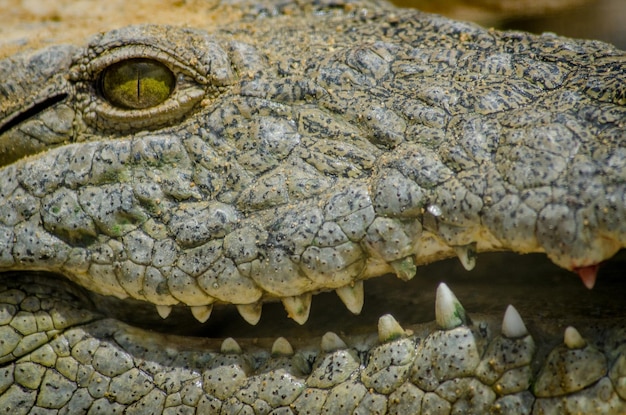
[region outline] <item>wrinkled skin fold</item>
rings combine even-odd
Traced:
[[[274,328],[259,339],[213,339],[169,334],[187,318],[211,325],[212,314],[234,309],[252,326],[263,320],[264,304],[281,302],[289,318],[305,327],[319,292],[334,291],[350,312],[360,314],[369,279],[390,273],[410,281],[420,266],[456,255],[465,269],[474,269],[479,252],[541,253],[592,288],[600,265],[626,246],[626,53],[600,42],[490,31],[476,26],[373,2],[284,4],[257,2],[237,4],[241,20],[199,29],[142,24],[95,35],[83,45],[57,45],[0,60],[0,66],[0,196],[0,406],[16,413],[261,413],[624,413],[626,409],[625,314],[618,297],[593,297],[590,317],[583,311],[566,319],[543,320],[540,307],[521,308],[526,327],[513,311],[499,316],[467,314],[454,295],[437,294],[435,323],[401,326],[387,314],[373,327],[345,331],[338,322],[321,336],[299,332],[287,340]],[[614,293],[625,291],[619,276],[611,281]],[[508,278],[506,268],[489,278]],[[216,14],[231,7],[226,3],[216,7]],[[570,302],[586,302],[579,292]]]

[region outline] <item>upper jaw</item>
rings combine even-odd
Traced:
[[[175,304],[189,306],[196,320],[207,320],[214,303],[235,304],[247,322],[257,323],[263,302],[275,299],[282,301],[290,318],[302,325],[309,317],[313,292],[334,289],[351,312],[359,313],[363,305],[363,279],[391,272],[406,281],[414,277],[418,265],[455,254],[467,270],[474,267],[477,252],[506,249],[522,252],[545,252],[554,263],[579,273],[588,288],[594,285],[597,265],[625,245],[623,164],[619,121],[579,111],[520,120],[514,115],[495,123],[491,106],[464,117],[465,105],[481,101],[482,95],[467,96],[465,90],[449,91],[459,106],[436,102],[437,92],[412,82],[411,73],[400,74],[416,90],[412,108],[397,105],[392,96],[371,96],[391,104],[351,107],[344,97],[378,91],[360,84],[344,86],[333,73],[335,66],[365,82],[370,58],[383,65],[380,81],[387,88],[401,88],[384,80],[396,67],[375,58],[380,53],[390,61],[402,61],[424,51],[411,44],[386,42],[335,51],[307,73],[304,65],[292,65],[290,76],[278,76],[261,49],[235,41],[226,42],[200,31],[148,25],[131,27],[96,36],[86,48],[59,47],[5,61],[17,85],[26,82],[23,68],[36,61],[49,59],[57,75],[35,79],[56,97],[40,109],[39,90],[29,87],[30,97],[7,110],[1,144],[10,149],[15,135],[50,132],[33,127],[57,118],[72,121],[59,126],[60,140],[53,149],[34,149],[31,157],[6,161],[0,186],[5,250],[0,269],[53,270],[103,295],[139,299],[156,305],[160,316],[167,316]],[[138,111],[114,108],[99,90],[102,72],[128,58],[137,60],[139,51],[162,63],[184,81],[161,105]],[[405,133],[410,122],[432,124],[448,135],[437,145]],[[195,53],[184,48],[180,57],[169,50],[186,41],[208,52],[199,59],[182,59]],[[613,88],[602,102],[619,112],[619,89]],[[598,104],[593,96],[575,93],[575,106]],[[172,102],[179,102],[187,96],[191,105],[170,113]],[[580,77],[596,68],[580,57]],[[332,137],[316,128],[316,121],[332,126]],[[433,120],[415,119],[426,108],[432,109]],[[559,88],[579,88],[559,75]],[[592,131],[576,137],[565,125]],[[527,86],[532,76],[523,74],[518,87]],[[537,101],[547,100],[551,94],[539,91]],[[31,118],[30,108],[43,110]],[[602,71],[616,64],[608,59]],[[474,27],[470,33],[485,34]]]

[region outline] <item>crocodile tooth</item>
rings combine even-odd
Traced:
[[[205,323],[209,318],[211,314],[213,306],[211,305],[207,305],[205,306],[191,306],[191,312],[194,317],[197,320],[201,323]]]
[[[272,346],[271,353],[272,356],[293,356],[294,352],[293,348],[289,341],[283,337],[278,337],[274,342]]]
[[[465,245],[453,247],[462,265],[467,271],[471,271],[475,266],[477,257],[476,242]]]
[[[527,329],[520,315],[513,305],[508,305],[503,319],[502,326],[502,332],[503,336],[513,339],[522,337],[527,335],[528,333]]]
[[[576,328],[572,326],[568,326],[565,330],[564,335],[564,342],[566,346],[570,349],[581,349],[586,346],[586,342]]]
[[[172,306],[164,305],[156,305],[157,312],[162,319],[166,319],[170,314],[172,310]]]
[[[231,337],[227,337],[229,338],[224,339],[221,345],[221,346],[220,350],[222,354],[239,354],[243,353],[241,348],[235,339]]]
[[[286,297],[281,300],[287,312],[288,317],[292,319],[298,323],[298,324],[303,325],[308,319],[311,305],[312,297],[311,293],[306,293],[302,295],[290,297]]]
[[[398,278],[404,281],[408,281],[412,279],[416,274],[417,268],[414,262],[413,256],[407,256],[407,257],[391,262],[390,266],[391,265],[397,277]]]
[[[364,300],[364,294],[363,281],[359,280],[350,285],[343,286],[335,290],[337,294],[348,310],[352,313],[356,315],[360,314],[363,306]]]
[[[437,324],[444,330],[449,330],[463,325],[467,325],[468,319],[463,307],[457,298],[445,283],[440,283],[436,292],[436,298],[435,311]]]
[[[575,270],[581,279],[586,288],[591,289],[594,287],[596,281],[597,273],[600,265],[592,265],[578,268]]]
[[[261,317],[262,307],[262,302],[247,304],[240,304],[236,305],[238,311],[244,320],[251,325],[256,325],[259,321]]]
[[[329,353],[338,350],[347,349],[347,345],[338,335],[333,332],[328,331],[322,336],[321,343],[321,348],[323,352]]]
[[[378,323],[378,333],[379,343],[384,343],[396,339],[405,335],[406,333],[405,331],[391,314],[387,314],[380,317]]]

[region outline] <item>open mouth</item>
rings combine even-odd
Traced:
[[[314,295],[308,320],[301,326],[288,317],[282,304],[276,301],[263,304],[262,316],[255,326],[246,322],[234,306],[222,304],[215,305],[207,322],[199,323],[187,306],[175,306],[166,318],[159,316],[153,305],[142,301],[103,296],[78,287],[59,275],[48,273],[29,273],[39,281],[49,284],[66,284],[84,295],[85,307],[105,318],[114,318],[140,328],[162,333],[207,338],[222,338],[231,337],[239,339],[269,338],[281,336],[294,338],[319,337],[330,330],[348,336],[373,332],[381,315],[390,314],[405,325],[425,323],[435,320],[435,291],[440,282],[446,282],[461,301],[468,314],[500,316],[509,304],[513,304],[526,321],[551,321],[571,325],[579,321],[603,320],[626,317],[625,305],[616,299],[616,294],[624,290],[623,271],[626,259],[625,251],[620,251],[617,255],[602,265],[596,286],[590,291],[570,272],[557,267],[541,254],[520,255],[511,253],[482,253],[474,271],[467,271],[454,259],[444,260],[419,268],[417,276],[410,281],[402,281],[390,275],[364,281],[364,306],[358,315],[352,314],[333,292],[322,292]],[[19,277],[20,272],[6,278]]]
[[[1,385],[0,401],[9,408],[33,405],[31,389],[38,364],[50,365],[50,351],[59,356],[41,383],[37,406],[78,408],[85,390],[93,395],[82,404],[111,412],[117,405],[161,411],[177,403],[163,397],[173,394],[202,410],[236,414],[240,405],[288,408],[296,413],[333,413],[360,408],[369,413],[426,413],[462,410],[466,413],[561,413],[564,406],[578,413],[621,413],[623,406],[625,308],[615,294],[623,291],[624,250],[602,265],[597,286],[590,292],[571,273],[555,267],[543,255],[483,254],[475,269],[468,274],[457,261],[444,260],[421,268],[417,277],[406,283],[390,276],[365,281],[365,303],[361,315],[353,316],[334,293],[315,294],[308,322],[302,326],[287,318],[281,303],[265,304],[262,318],[255,326],[246,323],[233,306],[215,307],[211,318],[204,324],[198,323],[188,308],[176,305],[165,319],[157,315],[154,306],[93,294],[57,275],[34,272],[6,272],[0,276],[5,291],[0,293],[1,303],[16,332],[27,330],[32,313],[38,324],[45,328],[47,315],[57,328],[39,336],[48,337],[47,344],[25,335],[16,348],[12,343],[14,335],[3,336],[0,347],[16,352],[0,357],[20,386]]]
[[[508,304],[513,304],[525,320],[555,319],[569,325],[574,324],[577,320],[625,317],[626,306],[615,300],[615,293],[623,289],[624,251],[602,266],[597,286],[592,290],[586,289],[576,276],[555,266],[541,254],[523,255],[499,253],[481,254],[475,269],[468,272],[454,259],[441,261],[419,268],[415,278],[406,282],[389,275],[364,281],[365,302],[360,315],[353,315],[334,293],[321,293],[313,297],[309,319],[305,325],[299,326],[287,317],[283,306],[279,303],[264,304],[262,318],[255,327],[243,322],[234,309],[224,310],[217,308],[207,323],[205,335],[228,337],[267,337],[268,333],[274,335],[302,337],[307,336],[320,336],[330,330],[338,333],[355,334],[372,331],[381,315],[392,314],[400,323],[408,325],[435,321],[435,292],[440,282],[445,282],[454,292],[470,315],[474,313],[502,316]]]

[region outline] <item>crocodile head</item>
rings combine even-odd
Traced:
[[[417,267],[456,256],[466,270],[474,269],[479,252],[512,251],[515,255],[494,253],[466,291],[498,286],[549,290],[554,281],[567,287],[578,273],[587,289],[594,286],[599,265],[626,245],[626,54],[603,43],[517,33],[499,33],[429,15],[367,3],[290,5],[281,3],[268,8],[242,4],[241,19],[204,30],[160,25],[131,26],[96,35],[83,46],[58,45],[0,60],[0,249],[3,374],[0,402],[10,409],[19,401],[33,408],[115,408],[156,411],[181,406],[267,413],[273,408],[300,413],[351,407],[370,411],[469,410],[474,412],[592,407],[619,413],[626,406],[626,362],[624,310],[614,294],[625,289],[616,265],[606,275],[606,292],[588,293],[582,287],[563,288],[564,301],[584,306],[559,310],[552,292],[544,299],[554,321],[541,321],[540,293],[522,291],[533,299],[525,309],[536,320],[530,334],[515,308],[509,308],[502,324],[489,316],[471,319],[445,284],[437,290],[436,323],[403,328],[388,314],[380,319],[375,333],[338,322],[338,303],[320,293],[334,290],[350,312],[360,314],[370,278],[392,273],[411,284],[394,292],[389,278],[371,282],[372,292],[388,297],[416,323],[432,317],[415,312],[416,291],[433,293],[428,284],[453,279],[448,261],[418,272]],[[304,326],[316,297],[325,297],[318,330],[349,331],[350,338],[295,331],[289,344],[280,323],[261,314],[281,302],[289,318]],[[192,334],[213,337],[268,337],[274,343],[221,341],[192,338]],[[516,256],[538,252],[568,272],[560,273],[536,256]],[[230,312],[236,309],[247,323],[262,326],[255,333]],[[580,331],[565,327],[558,318],[577,320]],[[477,307],[493,307],[499,293]],[[378,305],[374,312],[382,314],[392,305]],[[588,324],[590,309],[600,318]]]

